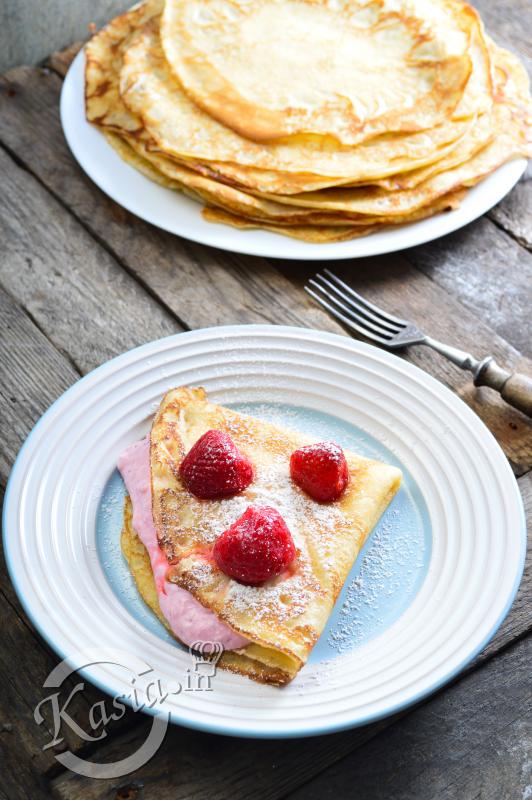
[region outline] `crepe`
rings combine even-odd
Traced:
[[[146,148],[158,151],[192,167],[209,177],[256,190],[288,193],[376,178],[404,169],[411,169],[430,163],[452,151],[454,145],[475,127],[472,120],[436,127],[428,136],[426,132],[408,137],[380,137],[374,145],[358,149],[356,158],[345,165],[355,170],[355,175],[328,177],[310,174],[308,164],[303,172],[290,174],[249,166],[241,167],[234,163],[212,160],[212,154],[207,150],[201,150],[192,157],[185,154],[169,153],[148,134],[138,114],[132,110],[133,102],[127,108],[119,92],[118,75],[124,54],[132,43],[140,47],[136,34],[148,20],[157,28],[160,12],[163,6],[162,0],[150,1],[117,18],[92,39],[87,48],[86,85],[86,107],[88,120],[104,128],[111,128],[120,133],[128,132],[138,138]],[[186,99],[178,83],[170,88],[186,104]],[[152,57],[164,67],[162,52],[159,45]],[[283,154],[273,149],[267,162],[275,167],[276,158]],[[134,50],[130,55],[133,67],[138,58]],[[257,156],[260,148],[254,148],[248,161]],[[185,105],[184,112],[193,111],[193,106]],[[142,64],[141,60],[137,65],[141,76]],[[280,167],[287,166],[282,160]],[[155,86],[147,91],[153,93]]]
[[[228,212],[220,208],[204,207],[203,216],[209,222],[229,225],[244,230],[249,230],[258,228],[311,243],[328,243],[344,241],[365,236],[380,229],[385,225],[395,226],[423,219],[437,212],[449,211],[458,207],[465,193],[465,189],[442,197],[434,205],[427,208],[423,208],[404,217],[387,217],[360,219],[356,222],[352,221],[348,224],[333,226],[310,224],[285,224],[269,222],[263,219],[257,219]]]
[[[469,188],[509,160],[532,153],[530,100],[527,74],[517,58],[491,41],[476,11],[460,0],[341,0],[258,0],[254,4],[240,0],[147,0],[111,22],[90,41],[86,50],[86,117],[101,129],[124,160],[160,185],[183,193],[206,206],[204,219],[243,229],[258,227],[314,243],[333,242],[370,234],[386,226],[411,223],[456,206]],[[282,46],[289,34],[292,47]]]
[[[162,12],[163,0],[148,0],[135,6],[109,23],[90,40],[85,49],[85,108],[88,121],[105,129],[112,129],[120,132],[124,131],[137,132],[142,127],[139,119],[131,115],[120,96],[118,78],[124,52],[128,45],[144,25]]]
[[[290,453],[311,439],[208,402],[202,389],[178,388],[164,396],[151,428],[151,464],[153,517],[159,543],[171,565],[166,578],[191,593],[204,606],[216,614],[228,627],[250,640],[250,644],[236,651],[225,651],[218,665],[262,682],[281,685],[290,681],[304,664],[325,625],[337,597],[357,555],[380,516],[399,488],[402,475],[398,469],[345,451],[351,479],[340,500],[321,505],[304,494],[289,478]],[[225,575],[209,556],[216,538],[252,504],[274,506],[283,517],[292,534],[296,548],[296,560],[289,572],[260,586],[246,586]],[[185,453],[202,434],[212,428],[226,432],[255,465],[255,480],[241,495],[218,501],[200,501],[188,492],[178,478],[179,465]],[[161,618],[148,553],[132,529],[130,506],[126,503],[122,547],[143,598]]]
[[[449,210],[458,206],[464,192],[452,192],[436,200],[434,204],[403,216],[368,216],[355,213],[330,211],[286,205],[246,193],[239,189],[216,182],[170,160],[150,153],[136,137],[125,134],[119,135],[109,132],[105,134],[111,145],[123,159],[151,179],[166,187],[181,191],[188,196],[205,202],[210,208],[205,215],[207,220],[232,224],[236,227],[255,227],[266,222],[271,226],[285,226],[291,229],[286,234],[309,241],[333,241],[367,234],[368,226],[383,224],[401,224],[421,219],[438,211]],[[359,227],[358,232],[343,229]]]
[[[457,107],[472,68],[468,52],[468,33],[454,25],[453,15],[435,14],[439,0],[382,1],[373,3],[351,1],[339,9],[337,0],[256,0],[252,3],[240,0],[166,0],[161,26],[161,39],[167,61],[189,96],[211,116],[248,139],[268,141],[296,134],[331,136],[343,144],[355,145],[380,133],[423,130],[443,122]],[[387,72],[398,76],[394,82],[382,80]]]
[[[496,130],[501,132],[494,142],[473,158],[455,168],[438,174],[411,190],[391,193],[379,188],[363,187],[352,189],[330,189],[326,193],[300,194],[283,197],[279,194],[263,193],[264,197],[284,203],[333,210],[376,215],[407,214],[429,203],[437,197],[480,179],[510,158],[528,152],[529,147],[522,134],[522,122],[519,116],[513,114],[512,98],[504,94],[494,110]],[[126,103],[141,114],[148,131],[165,151],[176,154],[181,147],[198,156],[217,147],[216,135],[209,141],[210,133],[205,126],[192,128],[187,127],[191,117],[183,108],[190,103],[179,91],[175,91],[170,80],[163,78],[158,67],[141,79],[129,73],[129,62],[142,63],[143,58],[159,58],[151,51],[160,52],[155,28],[148,25],[144,32],[126,52],[122,74],[123,97]],[[361,154],[358,147],[355,151],[331,151],[331,161],[364,159],[368,153]],[[215,154],[220,158],[238,158],[242,164],[247,154],[243,149],[239,156],[233,151],[228,150]],[[223,145],[218,139],[218,144],[223,147],[236,135],[226,129]],[[266,150],[265,147],[248,142],[245,147]],[[514,102],[519,103],[521,98],[517,95]],[[220,125],[210,119],[212,126]],[[183,141],[182,145],[173,144],[178,141]],[[189,135],[188,144],[183,139]],[[197,117],[203,112],[196,110]]]
[[[228,225],[241,230],[247,230],[260,229],[310,243],[318,244],[339,242],[361,237],[378,229],[378,226],[342,226],[284,225],[254,219],[229,212],[222,209],[208,206],[202,210],[203,218],[209,222]]]
[[[212,161],[223,163],[289,173],[310,173],[328,178],[329,185],[334,185],[333,177],[343,182],[380,177],[390,169],[390,161],[396,161],[395,169],[425,165],[437,159],[440,154],[438,144],[450,145],[468,130],[471,123],[467,121],[450,122],[433,130],[430,136],[423,132],[412,134],[407,139],[389,134],[355,148],[339,146],[333,141],[261,144],[245,138],[223,125],[196,106],[185,93],[166,62],[159,37],[158,20],[146,25],[125,51],[120,78],[120,94],[128,109],[142,119],[143,125],[162,151],[175,157],[195,160]]]

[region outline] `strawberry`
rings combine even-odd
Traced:
[[[190,492],[200,499],[218,499],[235,495],[244,490],[253,481],[253,466],[251,462],[237,447],[229,435],[219,430],[209,430],[199,438],[182,461],[179,470],[179,477]]]
[[[342,448],[331,442],[323,442],[302,447],[292,453],[290,460],[290,474],[293,481],[314,500],[321,502],[329,502],[338,499],[344,491],[349,481],[348,466]]]
[[[228,529],[221,534],[214,545],[213,556],[218,567],[227,575],[244,584],[251,585],[258,585],[281,574],[295,558],[296,551],[291,534],[283,518],[276,509],[266,506],[249,506],[242,516],[237,519]]]

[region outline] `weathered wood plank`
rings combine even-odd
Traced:
[[[493,221],[517,240],[523,246],[532,251],[532,165],[530,162],[526,172],[521,180],[508,196],[489,212],[489,216]]]
[[[279,742],[235,740],[171,728],[160,750],[149,763],[120,783],[104,781],[97,785],[77,776],[61,774],[54,783],[60,797],[66,800],[96,800],[122,788],[125,794],[128,786],[143,785],[150,788],[146,798],[152,796],[162,800],[198,799],[213,791],[212,775],[216,775],[216,800],[252,798],[256,800],[271,800],[283,797],[291,790],[322,772],[327,764],[333,765],[374,737],[381,739],[383,730],[389,726],[401,730],[404,723],[396,724],[403,714],[357,730],[315,739]],[[529,556],[525,573],[518,595],[510,613],[492,641],[470,665],[458,680],[469,681],[464,676],[484,671],[483,666],[492,656],[530,628],[532,621],[532,548],[529,548]],[[147,732],[150,723],[144,723],[142,727],[130,734],[118,737],[98,750],[98,756],[107,759],[122,757],[135,748]],[[525,502],[532,546],[532,474],[519,480]],[[198,753],[208,754],[209,771],[198,769]],[[448,689],[437,695],[445,697],[455,689]],[[339,797],[348,796],[346,783]],[[414,716],[421,711],[413,710],[404,713]],[[335,773],[333,766],[323,774]],[[433,699],[427,703],[431,706],[439,700]]]
[[[462,230],[430,244],[407,252],[409,260],[483,318],[498,332],[525,355],[532,356],[531,316],[529,310],[532,260],[483,218]],[[532,251],[532,165],[529,165],[524,177],[502,201],[489,212],[488,217],[523,246]],[[75,43],[70,49],[52,55],[47,63],[60,75],[65,75],[72,60],[83,43]]]
[[[4,452],[3,476],[5,480],[9,467],[25,435],[40,414],[77,376],[75,369],[56,352],[44,335],[34,328],[29,319],[13,304],[5,293],[0,293],[3,302],[1,308],[1,328],[7,335],[2,338],[0,344],[0,361],[3,370],[0,381],[0,389],[2,393]],[[26,685],[20,688],[17,695],[26,698],[24,731],[30,723],[32,707],[40,700],[39,688],[55,661],[40,644],[33,643],[29,647],[35,649],[36,670],[26,672],[33,688]],[[27,631],[27,642],[32,642],[31,626],[27,622],[23,624],[16,615],[12,614],[12,623],[15,627],[15,631],[20,637]],[[6,656],[17,652],[17,660],[25,654],[21,643],[15,639],[16,647],[5,649]],[[13,675],[16,671],[13,661],[6,663],[8,673],[5,680],[13,682]],[[12,398],[13,412],[8,402],[8,398]]]
[[[57,348],[71,359],[83,374],[103,361],[141,343],[173,333],[182,329],[167,311],[143,290],[139,285],[30,174],[16,165],[6,153],[0,150],[0,171],[2,175],[2,192],[0,198],[0,238],[2,242],[3,256],[0,265],[0,283],[28,312]]]
[[[70,773],[61,773],[52,783],[55,793],[64,800],[98,800],[105,797],[128,796],[128,790],[134,792],[135,787],[144,787],[144,793],[139,793],[137,798],[157,798],[161,800],[197,800],[212,796],[219,800],[262,800],[282,797],[331,763],[339,752],[342,756],[379,732],[373,728],[308,740],[266,741],[221,737],[173,727],[168,732],[161,748],[147,765],[118,781],[102,780],[97,783]],[[120,737],[98,751],[98,756],[107,760],[118,759],[135,750],[148,732],[150,724],[146,723],[134,735]]]
[[[294,779],[300,780],[308,773],[310,763],[317,769],[322,768],[331,762],[331,758],[339,758],[343,752],[348,752],[355,747],[369,735],[376,735],[373,728],[362,733],[358,732],[347,734],[342,742],[334,742],[329,739],[324,744],[316,740],[310,749],[308,743],[301,746],[301,763],[297,759],[295,753],[290,752],[290,758],[285,766],[283,754],[286,745],[278,745],[266,754],[261,749],[249,751],[249,759],[252,764],[257,758],[265,759],[264,783],[271,781],[268,791],[274,791],[278,787],[289,789],[297,785]],[[193,764],[193,754],[201,753],[204,746],[209,754],[214,747],[211,742],[214,737],[205,737],[205,744],[198,738],[189,739],[190,734],[182,733],[179,742],[179,747],[184,748],[188,758]],[[28,371],[30,375],[35,374],[32,370],[33,360],[27,356],[28,348],[22,348],[26,355],[15,367],[7,364],[3,357],[0,360],[3,365],[5,362],[15,387]],[[167,760],[164,770],[157,761],[153,767],[159,772],[175,775],[175,748],[178,744],[173,738],[165,752]],[[48,404],[54,397],[42,398],[43,392],[40,381],[33,378],[25,392],[32,390],[37,397],[29,403],[29,407],[42,402]],[[14,336],[17,342],[24,344],[25,340],[20,325],[14,328]],[[33,367],[36,369],[48,360],[43,356],[41,347],[36,347],[38,363]],[[5,342],[6,356],[17,356],[17,348],[13,348],[12,342]],[[234,755],[230,749],[222,750],[223,760],[233,761]],[[244,743],[239,753],[243,756],[251,745]],[[301,766],[293,773],[294,777],[290,777],[294,761]],[[522,610],[526,614],[527,606],[525,599],[523,599]],[[209,783],[205,783],[201,788],[202,792],[208,790]],[[117,750],[125,745],[122,739],[117,744]],[[95,790],[101,791],[100,783],[94,783]],[[72,370],[67,372],[74,380],[76,373]],[[512,630],[511,635],[518,635],[517,627]],[[30,344],[35,345],[35,338],[32,334]],[[232,792],[232,785],[228,775],[228,786]],[[192,784],[185,782],[188,791]],[[140,734],[133,734],[133,739],[138,736],[140,742]],[[66,386],[66,380],[57,394]],[[8,420],[8,428],[11,428],[11,420]],[[51,384],[47,379],[46,387]],[[29,427],[34,420],[29,420]],[[283,769],[288,773],[285,777]],[[194,780],[192,774],[189,781]],[[273,794],[264,796],[279,796]],[[2,321],[4,329],[4,316]],[[14,449],[19,449],[17,444]],[[53,355],[54,350],[50,348]],[[42,337],[46,345],[46,340]]]
[[[54,764],[54,750],[43,751],[42,746],[51,739],[49,726],[38,727],[33,717],[33,710],[21,692],[24,688],[19,681],[13,681],[13,653],[16,653],[17,664],[24,664],[23,681],[35,681],[35,650],[39,655],[40,660],[44,659],[28,630],[8,602],[2,585],[0,596],[0,612],[2,616],[2,647],[0,653],[0,677],[2,688],[0,695],[0,762],[2,766],[2,776],[0,782],[0,797],[13,798],[28,796],[43,798],[49,797],[49,791],[41,774]],[[1,584],[9,584],[9,580],[4,578],[3,559],[0,564]],[[37,687],[31,686],[30,696],[35,697]],[[3,491],[0,489],[0,505],[3,501]],[[50,669],[54,662],[50,661]]]
[[[485,217],[462,229],[441,239],[407,251],[406,258],[481,318],[488,321],[490,326],[524,355],[532,357],[532,317],[531,313],[532,291],[532,254]],[[526,214],[521,212],[513,217],[515,222],[522,220],[525,227],[531,224]],[[513,202],[514,191],[508,197],[508,202]]]
[[[0,381],[0,395],[2,447],[0,451],[0,482],[5,483],[15,457],[29,431],[46,408],[80,376],[72,365],[65,360],[6,293],[0,290]]]
[[[14,734],[5,738],[8,749],[18,745],[31,758],[33,769],[39,773],[43,773],[58,765],[53,755],[66,747],[79,748],[80,742],[65,725],[63,729],[65,745],[42,750],[53,738],[53,718],[51,712],[51,704],[45,702],[42,707],[45,722],[38,726],[33,716],[35,707],[50,693],[42,687],[44,680],[57,663],[57,658],[47,651],[7,599],[2,589],[0,593],[0,612],[2,616],[2,647],[0,651],[0,677],[3,689],[0,699],[0,744],[3,738],[1,726],[8,725],[6,733]],[[69,713],[80,722],[84,719],[87,725],[88,703],[78,694],[69,705]],[[65,703],[77,680],[69,680],[61,692],[61,701]],[[16,763],[7,765],[12,781],[17,767]]]
[[[93,800],[121,793],[127,795],[128,787],[145,787],[145,797],[156,797],[160,800],[199,800],[214,791],[212,775],[216,776],[215,795],[218,800],[236,799],[271,800],[284,797],[292,790],[302,784],[301,797],[306,790],[308,780],[321,774],[336,774],[338,762],[345,756],[348,763],[371,745],[372,740],[379,742],[386,734],[386,724],[400,739],[402,727],[409,724],[409,720],[399,716],[362,729],[315,739],[279,742],[242,740],[211,736],[176,728],[170,729],[160,750],[148,764],[120,781],[102,781],[97,784],[70,773],[63,773],[53,780],[55,792],[65,800]],[[98,751],[98,758],[119,759],[136,748],[150,729],[147,723],[131,734],[116,738]],[[343,786],[335,786],[339,797],[349,796],[348,785],[356,786],[356,780],[350,784],[346,780]],[[199,755],[208,760],[209,770],[198,769]],[[429,706],[455,691],[452,687],[427,704]],[[488,667],[483,667],[463,679],[469,681]],[[314,796],[319,797],[325,786],[317,777],[318,790]],[[414,716],[423,711],[424,705],[409,713]],[[376,750],[382,755],[386,751],[384,747]],[[437,797],[438,795],[419,795],[419,797]],[[327,761],[332,766],[324,771]],[[500,662],[501,655],[493,661]]]
[[[15,455],[27,433],[43,410],[79,376],[72,362],[83,372],[130,347],[181,329],[170,314],[145,292],[57,201],[28,173],[17,165],[1,150],[0,159],[4,190],[0,199],[0,232],[4,256],[0,265],[0,283],[27,308],[48,339],[33,325],[6,295],[2,293],[0,355],[1,369],[0,388],[3,447],[0,459],[0,481],[5,481]],[[4,629],[6,642],[12,627],[16,645],[3,650],[8,660],[1,666],[5,684],[16,669],[13,659],[22,659],[29,666],[20,674],[30,683],[16,689],[26,703],[34,703],[27,710],[32,727],[38,728],[32,720],[33,706],[39,701],[44,679],[57,661],[36,635],[20,609],[9,580],[5,576],[2,592],[12,607]],[[72,704],[72,713],[86,729],[89,704],[105,697],[91,687],[84,696]],[[46,751],[46,759],[34,758],[35,764],[53,765],[53,751]],[[24,659],[24,646],[34,656],[35,670],[29,669],[30,658]],[[70,746],[77,750],[86,743],[70,735]],[[63,359],[47,339],[52,340],[69,358]],[[64,699],[72,685],[71,680],[62,694]]]
[[[180,316],[185,313],[189,327],[237,322],[280,322],[286,324],[301,324],[300,309],[307,308],[307,320],[332,325],[321,311],[305,300],[275,268],[260,259],[245,258],[204,247],[165,233],[137,219],[103,195],[79,170],[66,146],[59,122],[58,106],[61,83],[57,75],[45,70],[19,68],[0,80],[0,141],[25,164],[51,192],[61,199],[89,230],[105,243],[135,275]]]
[[[238,743],[238,757],[247,764],[249,751],[249,763],[254,765],[259,758],[264,764],[264,773],[261,777],[267,792],[264,796],[280,796],[275,793],[278,789],[287,790],[296,786],[298,781],[313,773],[308,771],[322,768],[333,760],[350,751],[371,735],[375,735],[376,730],[372,728],[361,732],[352,732],[346,735],[342,742],[334,741],[335,737],[328,737],[323,743],[316,739],[311,746],[306,742],[301,745],[301,752],[299,756],[289,747],[289,757],[284,764],[285,743],[266,746],[266,751],[262,749],[262,742],[255,751],[249,743]],[[181,731],[176,740],[174,732],[168,746],[164,751],[165,759],[164,765],[154,760],[155,778],[163,774],[175,776],[177,767],[175,754],[177,746],[183,753],[186,763],[190,765],[190,776],[180,784],[185,787],[184,797],[201,796],[210,786],[209,782],[202,783],[196,794],[191,794],[191,788],[194,784],[196,769],[194,765],[194,758],[205,749],[211,759],[213,750],[219,751],[218,744],[220,740],[213,737],[203,737],[199,734],[191,734]],[[233,740],[223,740],[224,744],[220,754],[221,763],[233,762],[236,752],[225,744]],[[227,795],[236,791],[235,796],[246,796],[246,794],[239,795],[241,788],[238,783],[236,789],[228,774],[227,779]],[[525,614],[531,605],[523,596],[522,610]],[[140,741],[141,735],[136,733],[127,736],[128,740]],[[95,792],[100,792],[104,789],[99,782],[92,782]],[[20,325],[14,330],[17,341],[22,340]],[[120,747],[125,748],[124,740],[117,741],[115,752],[120,752]],[[173,776],[170,783],[172,790],[171,797],[177,797]],[[249,791],[248,797],[253,795],[254,788],[242,786],[242,791]],[[151,776],[141,771],[141,777],[146,780]],[[38,349],[39,361],[43,362],[42,350]],[[517,635],[518,631],[514,628],[511,635]],[[28,362],[24,361],[24,366],[28,366]],[[96,793],[95,797],[103,796]],[[530,485],[528,475],[526,479]],[[132,776],[132,780],[138,776]]]
[[[49,800],[50,796],[49,784],[32,763],[32,757],[36,748],[35,741],[28,742],[27,732],[33,721],[27,718],[27,709],[11,686],[9,682],[5,691],[5,709],[9,711],[9,716],[4,714],[3,701],[0,705],[0,763],[2,770],[0,785],[0,800],[22,800],[30,797],[35,800]],[[7,721],[11,714],[17,719],[17,726]]]
[[[532,6],[528,0],[504,0],[497,2],[490,0],[472,0],[472,4],[479,10],[488,30],[497,43],[515,52],[523,61],[528,70],[529,76],[532,76],[532,48],[530,34],[532,27]],[[532,184],[531,177],[530,164],[527,174],[507,197],[487,215],[510,234],[521,244],[532,250]]]
[[[28,173],[16,165],[2,150],[0,160],[4,191],[0,200],[0,234],[4,251],[0,269],[0,283],[27,308],[40,327],[40,332],[3,292],[1,309],[0,374],[1,433],[3,444],[0,466],[0,482],[4,482],[19,447],[38,417],[65,388],[79,377],[73,362],[84,372],[130,346],[180,330],[172,316],[144,291],[57,201]],[[16,611],[20,609],[7,577],[1,589]],[[43,647],[48,671],[56,661]],[[14,652],[20,655],[21,647],[15,649],[4,650],[12,660]],[[67,359],[61,357],[49,340],[66,353]],[[47,673],[43,671],[37,691]],[[27,630],[32,628],[22,614]]]
[[[530,752],[532,745],[532,696],[530,690],[530,659],[532,655],[532,637],[529,636],[414,712],[336,765],[291,795],[291,800],[320,800],[348,796],[351,788],[356,788],[356,795],[367,800],[426,800],[431,797],[440,800],[505,800],[529,796],[532,779]]]
[[[172,237],[134,218],[102,195],[81,173],[66,149],[58,120],[57,107],[60,81],[57,75],[29,68],[13,70],[0,84],[0,139],[38,178],[43,184],[66,204],[91,232],[101,239],[129,270],[173,311],[182,322],[191,328],[230,322],[270,322],[303,325],[341,332],[341,328],[305,298],[298,285],[312,272],[313,265],[281,264],[284,275],[263,260],[222,253]],[[397,255],[344,264],[343,271],[357,287],[371,294],[375,300],[393,306],[401,313],[429,326],[434,335],[480,353],[494,353],[505,365],[528,369],[517,352],[443,290],[407,262],[404,256]],[[523,416],[511,410],[491,392],[474,390],[468,377],[440,358],[418,348],[411,350],[408,357],[462,394],[491,428],[517,469],[522,472],[530,466],[532,455],[532,427]]]
[[[128,6],[127,0],[93,0],[89,3],[77,3],[69,0],[4,0],[0,6],[0,67],[2,71],[11,66],[23,63],[35,63],[49,54],[53,49],[64,46],[75,38],[87,37],[90,23],[102,25],[115,15],[125,10]]]
[[[31,784],[25,773],[48,768],[54,764],[53,750],[41,751],[42,746],[52,737],[48,734],[52,729],[49,706],[42,708],[47,724],[39,728],[33,720],[34,707],[44,698],[43,682],[58,660],[38,635],[21,609],[1,558],[0,563],[0,613],[2,620],[2,644],[0,655],[0,723],[9,727],[0,731],[0,745],[4,746],[8,755],[6,771],[2,770],[2,780],[6,786],[16,787],[19,779]],[[13,460],[28,432],[41,414],[79,375],[70,363],[58,353],[51,343],[9,296],[0,288],[0,435],[2,442],[0,453],[0,486],[4,485]],[[90,704],[106,697],[89,685],[82,696],[75,697],[69,708],[73,717],[88,731],[87,718]],[[65,727],[63,733],[70,747],[77,750],[85,744]],[[67,680],[60,696],[64,702],[78,679]],[[35,797],[42,785],[35,777]],[[24,797],[13,790],[9,798]],[[18,764],[26,758],[24,766]]]
[[[482,660],[492,655],[526,632],[532,630],[532,472],[531,471],[517,480],[523,501],[528,534],[528,541],[524,571],[522,580],[515,599],[509,613],[494,637],[486,646],[478,658]]]

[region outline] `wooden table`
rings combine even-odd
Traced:
[[[0,79],[0,419],[1,430],[0,481],[3,488],[19,447],[39,416],[68,386],[102,362],[138,344],[179,331],[217,324],[263,322],[308,326],[345,333],[308,300],[301,287],[317,265],[277,262],[223,253],[166,234],[131,216],[101,193],[80,170],[65,145],[58,116],[59,91],[72,51],[51,56],[44,68],[19,67]],[[289,798],[296,800],[355,796],[361,800],[504,799],[532,797],[531,730],[532,579],[530,561],[513,608],[492,642],[452,684],[405,714],[361,729],[300,741],[235,740],[173,727],[155,758],[137,772],[119,780],[93,780],[63,770],[53,756],[58,748],[93,753],[95,761],[130,754],[142,740],[151,723],[144,715],[127,714],[100,743],[88,744],[67,729],[63,746],[41,750],[50,737],[51,719],[39,727],[33,719],[34,708],[44,695],[43,681],[57,660],[24,615],[3,565],[1,582],[2,646],[0,650],[0,798],[158,798]],[[463,230],[431,244],[395,255],[340,263],[337,270],[368,297],[427,328],[436,337],[480,355],[494,354],[500,363],[532,374],[532,182],[529,174],[495,210]],[[492,430],[511,462],[531,520],[532,512],[532,424],[488,390],[474,390],[468,376],[428,350],[413,347],[406,357],[459,393]],[[484,16],[493,33],[527,60],[532,22],[526,0],[482,1]],[[89,706],[104,696],[88,686],[69,706],[69,713],[85,727]],[[77,681],[71,680],[61,696],[66,698]]]

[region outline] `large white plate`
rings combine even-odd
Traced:
[[[338,259],[368,256],[401,250],[438,238],[463,226],[485,213],[504,197],[516,183],[526,168],[526,160],[519,159],[505,165],[468,192],[461,206],[454,211],[439,214],[429,219],[394,229],[390,228],[363,238],[345,242],[319,245],[302,242],[280,235],[258,230],[240,231],[228,226],[208,223],[201,217],[201,205],[176,192],[157,185],[126,164],[108,144],[103,135],[86,121],[84,110],[84,53],[80,52],[72,64],[64,82],[61,98],[61,117],[64,133],[73,155],[92,180],[115,201],[139,217],[163,229],[191,240],[227,250],[261,256],[294,259]]]
[[[123,670],[143,657],[166,685],[190,667],[190,655],[168,636],[140,599],[119,550],[123,486],[115,467],[120,451],[146,433],[161,396],[170,386],[203,385],[213,398],[280,421],[397,464],[404,470],[404,484],[356,563],[328,625],[305,668],[292,684],[282,690],[263,686],[219,670],[212,691],[170,695],[161,708],[176,722],[210,731],[247,736],[301,736],[337,730],[375,720],[419,700],[455,675],[489,640],[508,611],[522,574],[525,548],[524,514],[516,481],[497,442],[474,413],[439,382],[399,358],[349,338],[300,328],[265,326],[231,326],[184,333],[144,345],[106,363],[70,388],[38,422],[20,453],[9,480],[4,509],[5,552],[12,580],[33,623],[56,651],[81,666],[93,662],[96,654],[119,649],[127,664],[93,664],[82,673],[110,694],[127,693],[131,676]]]

